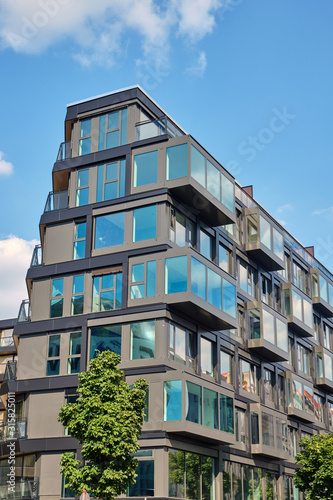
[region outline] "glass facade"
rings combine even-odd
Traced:
[[[130,359],[137,359],[154,358],[155,354],[155,321],[142,321],[144,322],[131,323],[131,336]]]
[[[94,248],[97,249],[119,245],[121,245],[124,243],[125,221],[125,212],[119,212],[117,213],[109,214],[96,217],[95,222],[95,231]]]

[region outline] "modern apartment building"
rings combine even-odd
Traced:
[[[141,376],[149,382],[146,412],[140,444],[137,482],[126,492],[128,497],[180,498],[196,500],[250,500],[299,499],[299,494],[293,485],[294,459],[302,435],[328,431],[333,429],[333,275],[314,257],[312,248],[305,248],[254,200],[251,187],[242,188],[214,157],[167,115],[141,88],[136,86],[69,105],[65,121],[65,137],[52,171],[53,187],[40,220],[41,245],[35,248],[26,281],[30,300],[22,303],[17,320],[0,322],[0,329],[16,341],[0,347],[3,356],[10,357],[1,387],[3,418],[1,441],[1,498],[57,500],[73,496],[64,486],[59,470],[60,454],[70,450],[79,453],[78,442],[68,435],[57,419],[60,406],[76,398],[77,378],[99,351],[109,349],[122,355],[120,366],[129,384]],[[9,444],[14,442],[16,456],[15,493],[8,494]],[[14,400],[17,414],[15,432],[9,430],[9,409]]]

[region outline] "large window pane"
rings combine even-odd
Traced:
[[[275,254],[278,257],[282,260],[284,260],[284,250],[283,235],[280,233],[274,228],[273,229],[273,250]]]
[[[185,292],[187,291],[187,256],[179,256],[165,259],[165,294]]]
[[[202,424],[202,388],[199,386],[190,382],[186,381],[186,420],[199,424]]]
[[[195,454],[191,453],[186,453],[185,456],[186,480],[186,498],[193,500],[200,500],[200,455]]]
[[[303,388],[301,383],[295,380],[292,381],[293,391],[293,405],[295,409],[303,410]]]
[[[95,249],[119,245],[124,244],[125,213],[122,212],[96,217],[95,238]]]
[[[206,375],[213,376],[214,372],[213,351],[213,343],[205,338],[201,337],[201,372]]]
[[[292,294],[293,312],[293,316],[294,316],[301,321],[303,321],[302,310],[302,299],[301,297],[296,291],[292,290]]]
[[[271,250],[271,226],[270,224],[264,217],[260,216],[260,240],[267,248]]]
[[[236,318],[236,289],[235,285],[223,278],[223,311],[233,317]]]
[[[220,394],[219,396],[220,400],[220,430],[230,433],[234,434],[234,409],[233,398]]]
[[[319,280],[320,294],[320,298],[327,302],[328,302],[328,298],[327,283],[326,279],[323,276],[319,275]]]
[[[221,380],[224,382],[231,384],[233,383],[233,375],[232,371],[233,365],[232,366],[233,360],[233,356],[225,351],[221,351],[220,354],[220,364]]]
[[[138,464],[137,470],[136,471],[137,475],[135,484],[129,487],[129,497],[148,496],[154,496],[154,460],[141,460]]]
[[[274,322],[274,317],[267,311],[263,309],[262,311],[263,329],[263,335],[264,339],[270,342],[270,343],[275,344]]]
[[[205,168],[205,158],[192,144],[191,146],[191,176],[200,184],[204,187],[206,186],[205,177],[206,177]]]
[[[274,447],[274,433],[273,416],[268,414],[264,412],[262,412],[262,433],[263,445],[267,446]]]
[[[169,497],[184,498],[184,483],[185,461],[185,452],[178,450],[169,450]]]
[[[191,257],[191,292],[197,295],[204,300],[206,300],[206,266],[193,257]]]
[[[313,328],[313,312],[312,303],[307,301],[306,299],[303,299],[304,317],[304,323],[311,328]]]
[[[207,388],[203,388],[203,398],[204,420],[204,425],[213,428],[218,429],[218,393]]]
[[[173,381],[168,381],[164,382],[164,420],[167,421],[182,420],[182,380],[175,380]]]
[[[158,182],[157,181],[158,165],[158,150],[149,152],[137,155],[134,156],[133,179],[133,186],[135,187]]]
[[[232,212],[234,212],[234,186],[232,182],[226,177],[222,174],[222,204]]]
[[[155,321],[144,321],[146,322],[131,323],[131,354],[130,359],[134,359],[153,358],[155,355]]]
[[[151,239],[156,238],[156,227],[157,213],[157,209],[156,205],[150,205],[152,206],[144,207],[133,210],[133,242]]]
[[[171,147],[166,149],[166,179],[168,180],[177,178],[187,176],[187,144],[183,144]]]
[[[276,327],[277,343],[277,347],[284,350],[284,351],[288,352],[288,330],[287,325],[277,318],[276,321]]]
[[[221,201],[221,176],[220,172],[213,164],[208,161],[207,162],[207,190],[216,198],[220,201]]]
[[[208,267],[207,271],[208,287],[208,302],[218,308],[222,310],[222,277],[210,269]]]
[[[213,259],[213,239],[211,236],[201,229],[200,230],[200,253],[206,257],[207,258],[211,260]]]
[[[121,355],[121,335],[122,325],[109,325],[111,326],[92,327],[90,330],[90,359],[95,358],[99,352],[107,351],[111,351],[117,353],[115,354]]]
[[[253,310],[249,310],[248,314],[249,318],[249,322],[250,338],[253,339],[260,339],[261,337],[261,333],[260,322],[261,324],[260,317],[260,313],[259,309],[255,309]]]
[[[214,475],[214,459],[210,457],[206,456],[201,456],[201,464],[202,486],[202,500],[215,500]]]

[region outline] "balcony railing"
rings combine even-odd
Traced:
[[[14,341],[13,336],[7,336],[9,337],[4,337],[0,338],[0,348],[2,348],[14,346]]]
[[[4,382],[9,381],[15,381],[16,379],[16,361],[12,362],[7,362],[4,374],[4,378],[3,380]]]
[[[72,157],[71,144],[70,140],[69,142],[65,142],[61,143],[59,149],[56,162],[57,161],[63,161]]]
[[[13,423],[4,422],[0,426],[0,442],[4,442],[9,441],[21,439],[26,439],[26,434],[27,422],[25,418],[21,420],[17,420]]]
[[[155,120],[149,120],[142,122],[137,123],[135,127],[135,140],[137,141],[167,134],[171,137],[178,137],[184,134],[171,122],[165,116]]]
[[[66,209],[68,206],[68,191],[66,190],[67,191],[51,192],[49,194],[46,203],[44,211],[44,213],[53,211],[58,210]]]
[[[24,300],[23,300],[20,306],[17,322],[20,323],[22,323],[29,322],[31,318],[30,313],[30,303],[28,299]]]
[[[43,245],[39,244],[35,246],[32,257],[30,267],[33,267],[42,265],[42,246]]]
[[[0,485],[0,500],[11,500],[15,499],[22,500],[36,500],[38,497],[39,483],[39,479],[23,479],[15,481],[15,485],[10,491],[7,483]]]

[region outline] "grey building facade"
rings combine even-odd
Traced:
[[[75,400],[78,373],[85,370],[98,351],[109,349],[121,354],[121,367],[129,384],[141,376],[149,382],[145,420],[140,441],[138,479],[124,496],[133,497],[244,500],[298,499],[300,495],[294,487],[295,456],[302,435],[333,430],[333,276],[322,264],[254,200],[251,187],[244,188],[191,136],[176,123],[138,86],[68,105],[65,123],[65,137],[52,171],[53,187],[40,220],[41,246],[36,246],[26,280],[30,299],[22,303],[17,320],[0,322],[4,337],[11,337],[11,352],[3,351],[4,376],[2,381],[1,498],[10,498],[7,485],[9,441],[14,441],[17,461],[14,498],[56,500],[73,496],[64,486],[59,470],[60,454],[67,450],[79,452],[79,446],[56,419],[63,403]],[[8,433],[9,406],[15,399],[16,425],[14,438]]]

